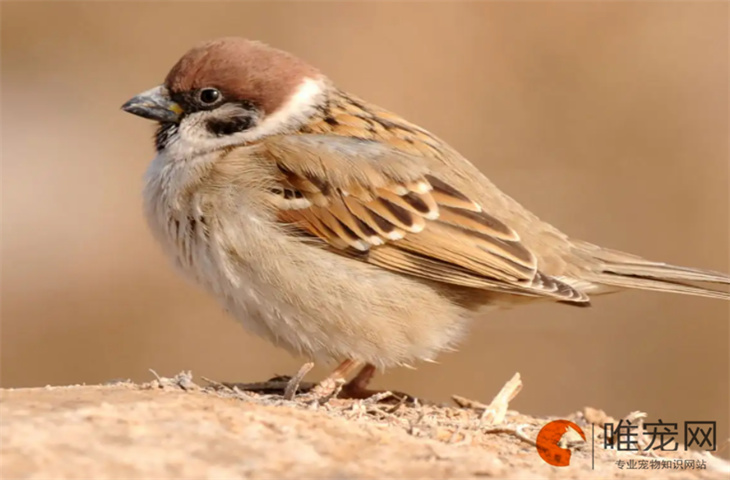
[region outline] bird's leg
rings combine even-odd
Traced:
[[[343,386],[338,398],[355,399],[365,399],[384,394],[391,394],[381,398],[378,402],[392,403],[396,403],[408,401],[412,402],[416,399],[412,396],[398,391],[391,391],[373,390],[367,388],[376,371],[376,367],[371,364],[365,364],[357,374],[356,376]]]
[[[304,392],[320,400],[335,397],[345,399],[366,399],[386,392],[379,390],[372,390],[367,388],[376,371],[376,366],[348,359],[342,362],[331,374],[314,386],[310,383],[301,383],[302,379],[311,368],[313,364],[309,363],[305,364],[294,377],[283,376],[273,378],[266,382],[252,383],[232,383],[228,382],[220,384],[230,388],[237,387],[244,391],[249,391],[264,394],[280,394],[290,400],[294,398],[297,390]],[[383,399],[386,403],[401,402],[408,400],[412,402],[415,398],[405,393],[393,391]],[[347,383],[347,379],[359,368],[359,372]]]
[[[356,375],[348,383],[343,386],[342,391],[339,396],[340,398],[359,399],[363,399],[368,398],[376,394],[382,392],[366,389],[375,374],[376,369],[374,365],[370,364],[365,364]]]
[[[363,362],[359,362],[349,359],[342,362],[335,370],[312,389],[310,393],[316,397],[325,397],[333,394],[337,388],[341,386],[351,374],[361,366]]]
[[[358,400],[370,398],[386,392],[379,390],[372,390],[367,388],[376,371],[376,367],[372,364],[350,360],[344,360],[332,373],[313,388],[309,393],[316,398],[322,398],[334,396],[337,391],[337,398]],[[414,397],[404,393],[394,391],[386,398],[382,400],[387,403],[395,403],[407,401],[414,401]],[[344,383],[349,376],[360,367],[359,371],[349,382]]]
[[[380,390],[372,390],[367,388],[376,371],[376,367],[371,364],[365,364],[350,360],[345,360],[337,369],[314,388],[311,393],[319,397],[333,394],[338,387],[342,385],[341,390],[338,394],[336,398],[349,399],[366,399],[385,392]],[[398,392],[392,392],[392,400],[400,400],[401,398],[412,399],[409,395]],[[361,367],[358,373],[348,382],[343,385],[342,384],[350,374],[359,367]]]
[[[314,396],[319,397],[332,395],[339,386],[341,386],[341,390],[337,396],[338,398],[357,399],[365,399],[382,392],[366,389],[374,375],[376,370],[375,366],[371,364],[365,364],[351,360],[345,360],[327,377],[318,384],[311,392]],[[344,383],[346,380],[358,367],[360,370],[349,382]]]

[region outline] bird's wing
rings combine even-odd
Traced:
[[[327,247],[341,254],[393,271],[448,284],[504,291],[518,294],[551,297],[568,302],[583,303],[589,301],[585,294],[560,281],[541,272],[535,255],[521,242],[520,237],[513,229],[484,210],[481,206],[432,172],[424,158],[409,154],[378,141],[331,135],[298,135],[276,136],[262,143],[264,158],[276,166],[277,182],[269,192],[279,220],[323,241]]]

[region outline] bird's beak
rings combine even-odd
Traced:
[[[121,108],[125,111],[144,118],[155,120],[162,122],[171,122],[178,123],[183,112],[182,107],[171,99],[166,86],[160,85],[135,96],[125,103]]]

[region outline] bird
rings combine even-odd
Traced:
[[[548,301],[573,306],[589,306],[592,297],[633,288],[729,300],[730,294],[720,286],[730,284],[730,276],[724,273],[670,265],[574,239],[539,218],[493,184],[479,169],[443,140],[422,127],[337,87],[326,75],[302,59],[261,42],[235,37],[226,37],[197,44],[177,61],[161,84],[126,101],[122,110],[158,123],[154,139],[156,154],[145,175],[144,210],[151,232],[180,271],[214,296],[245,328],[293,354],[337,366],[314,390],[322,394],[344,384],[343,394],[359,399],[371,395],[367,385],[377,370],[434,360],[441,351],[453,350],[466,335],[473,317],[479,312]]]

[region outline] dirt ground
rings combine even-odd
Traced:
[[[568,417],[585,431],[588,440],[575,445],[569,467],[552,467],[541,459],[533,443],[539,430],[549,420],[508,411],[500,425],[486,425],[480,409],[406,403],[385,404],[373,401],[332,399],[323,403],[303,394],[286,401],[281,395],[244,392],[219,385],[198,386],[187,373],[171,379],[160,378],[144,385],[122,382],[96,386],[75,386],[0,390],[0,471],[3,479],[263,478],[321,478],[326,479],[427,478],[432,479],[489,477],[504,478],[682,478],[727,479],[730,467],[727,462],[703,452],[676,452],[670,457],[651,457],[603,449],[602,428],[595,428],[595,445],[591,443],[591,422],[601,425],[607,418],[603,412],[589,408]],[[704,469],[653,468],[651,462],[677,458],[705,463]],[[632,459],[638,468],[628,468]],[[621,469],[617,460],[626,462]]]

